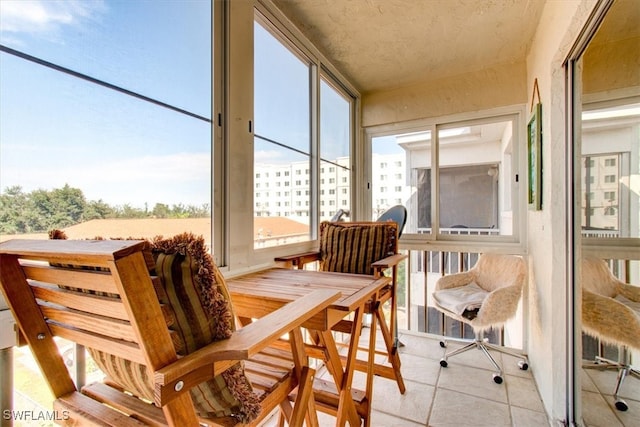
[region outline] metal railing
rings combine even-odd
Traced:
[[[450,235],[499,235],[501,230],[497,228],[475,227],[458,226],[458,227],[439,228],[441,234]],[[432,234],[432,228],[417,228],[417,234]]]

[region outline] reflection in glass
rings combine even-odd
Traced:
[[[574,94],[578,107],[581,123],[575,148],[577,155],[576,169],[581,179],[575,183],[574,195],[580,206],[580,218],[575,225],[576,246],[581,248],[576,259],[577,270],[582,272],[579,283],[582,299],[594,297],[586,292],[606,289],[605,281],[600,279],[595,284],[592,270],[585,269],[591,255],[599,262],[605,261],[604,266],[624,285],[615,285],[619,289],[637,289],[640,284],[640,259],[638,252],[640,233],[640,124],[640,75],[637,65],[640,61],[640,11],[635,0],[615,0],[579,60],[574,79],[581,84],[582,92]],[[625,341],[592,332],[598,337],[582,333],[582,351],[575,363],[582,368],[593,367],[595,361],[597,369],[582,369],[582,416],[586,425],[597,424],[608,417],[612,420],[622,419],[620,415],[607,414],[593,404],[596,389],[603,394],[596,399],[604,399],[614,412],[622,414],[626,405],[613,398],[618,373],[616,369],[606,369],[607,359],[613,362],[629,362],[637,367],[640,356],[637,351],[627,351],[620,344]],[[629,413],[639,406],[638,379],[629,375],[620,388],[618,397],[630,404]],[[612,291],[600,296],[600,302],[606,303],[607,312],[598,311],[598,318],[609,320],[616,318],[620,306],[626,303]],[[595,304],[582,307],[583,325],[593,322]],[[627,325],[623,322],[618,322],[622,331]],[[625,296],[636,295],[631,291],[625,291]]]
[[[626,238],[633,237],[640,237],[640,183],[637,178],[640,174],[640,133],[637,129],[640,125],[640,103],[632,103],[609,108],[586,110],[582,116],[582,194],[581,201],[582,235],[589,238],[606,237]]]

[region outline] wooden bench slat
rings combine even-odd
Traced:
[[[106,271],[84,270],[80,268],[73,268],[53,267],[46,265],[28,264],[30,265],[23,265],[23,269],[28,279],[53,284],[80,288],[92,291],[99,292],[118,294],[118,290],[111,274]]]
[[[53,408],[61,414],[68,414],[68,419],[59,420],[61,425],[74,426],[84,426],[137,427],[144,426],[145,424],[124,414],[98,402],[78,392],[74,392],[54,400]]]
[[[20,327],[23,336],[28,343],[32,352],[40,362],[46,359],[46,363],[40,363],[40,368],[44,376],[48,379],[51,390],[54,396],[59,396],[67,394],[75,390],[75,385],[71,379],[48,326],[42,316],[38,305],[24,277],[17,256],[0,253],[0,283],[3,288],[7,301],[12,309],[16,321]]]
[[[102,316],[123,320],[127,320],[128,316],[121,299],[61,288],[61,287],[44,283],[31,281],[30,285],[35,297],[38,299],[81,311],[87,311],[88,308],[93,313]],[[165,304],[160,304],[161,309],[167,326],[171,326],[175,321],[175,317],[171,308]]]
[[[253,372],[257,375],[277,379],[286,376],[290,371],[285,368],[287,367],[277,367],[265,365],[251,361],[247,361],[245,364],[245,371],[249,372]]]
[[[272,367],[276,369],[290,369],[294,366],[294,362],[291,358],[287,359],[282,359],[274,356],[268,353],[260,352],[252,357],[251,360],[254,362],[264,366],[268,366]]]
[[[159,427],[168,425],[161,409],[137,398],[121,392],[121,391],[103,383],[92,383],[82,388],[82,394],[90,397],[95,400],[108,405],[147,424]]]
[[[31,282],[31,287],[35,297],[41,300],[46,301],[74,309],[84,311],[89,307],[93,313],[104,316],[124,320],[128,319],[126,311],[120,299],[80,292],[73,291],[58,287],[38,282]]]
[[[94,333],[94,334],[103,335],[118,340],[122,340],[132,342],[136,342],[136,337],[129,322],[124,320],[109,318],[91,313],[76,310],[52,305],[47,303],[40,303],[41,312],[49,322],[54,322],[60,326],[67,325],[72,325],[76,329]]]
[[[54,335],[75,342],[79,344],[118,356],[138,363],[145,364],[145,359],[139,347],[134,343],[120,340],[120,341],[88,332],[69,328],[54,323],[50,323],[49,328]]]

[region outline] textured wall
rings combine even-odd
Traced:
[[[527,211],[527,248],[529,255],[529,277],[528,290],[529,304],[528,347],[533,373],[546,409],[554,425],[567,420],[567,405],[570,398],[567,394],[567,359],[571,356],[568,351],[566,326],[570,315],[567,288],[567,266],[571,261],[568,255],[570,244],[566,239],[567,231],[567,206],[568,194],[566,182],[567,169],[566,156],[566,79],[563,64],[595,5],[596,0],[547,1],[527,62],[528,83],[530,92],[535,78],[538,80],[542,105],[542,121],[543,207],[541,211]]]

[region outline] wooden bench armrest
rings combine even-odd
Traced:
[[[377,261],[371,264],[372,267],[377,270],[385,269],[397,266],[400,262],[408,257],[406,254],[395,254]]]
[[[309,252],[277,257],[274,259],[276,262],[285,263],[296,268],[301,269],[306,263],[313,262],[317,261],[321,259],[321,255],[320,251],[309,251]]]
[[[162,406],[198,384],[214,377],[232,366],[238,361],[247,360],[271,344],[285,334],[295,329],[340,298],[340,292],[327,289],[319,289],[290,303],[283,307],[234,332],[230,338],[212,343],[156,371],[154,377],[155,403]]]

